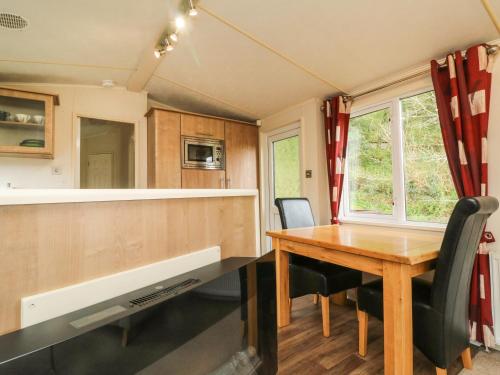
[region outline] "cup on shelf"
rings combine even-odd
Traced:
[[[33,118],[32,119],[35,124],[40,125],[44,124],[44,119],[46,118],[42,115],[35,115],[31,117]]]
[[[16,114],[15,113],[14,118],[16,122],[27,123],[29,121],[30,117],[30,115],[26,114]]]

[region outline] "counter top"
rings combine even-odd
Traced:
[[[148,200],[175,199],[192,198],[228,197],[249,196],[258,196],[258,189],[0,189],[0,206],[12,205],[63,203],[98,202],[115,201]]]

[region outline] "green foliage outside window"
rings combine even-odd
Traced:
[[[457,196],[453,185],[445,152],[440,128],[434,92],[430,91],[401,100],[401,107],[403,130],[404,168],[405,174],[406,206],[407,220],[413,221],[446,223],[457,200]]]
[[[351,118],[349,126],[348,152],[347,157],[349,172],[350,208],[351,212],[391,215],[393,210],[392,154],[392,142],[390,124],[390,113],[388,108]]]
[[[437,111],[434,92],[430,91],[400,100],[403,143],[403,164],[406,207],[406,217],[407,221],[446,223],[456,202],[457,198],[451,177],[443,144]],[[349,204],[351,212],[391,215],[393,211],[393,180],[391,122],[389,107],[351,118],[349,126],[348,155]]]
[[[292,137],[273,142],[274,168],[274,188],[275,198],[279,198],[300,197],[300,175],[299,142],[299,136],[292,136]]]

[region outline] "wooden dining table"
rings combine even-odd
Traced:
[[[412,291],[411,279],[432,269],[438,256],[443,236],[443,232],[426,230],[379,227],[371,225],[341,224],[273,231],[268,231],[266,235],[271,236],[276,259],[277,313],[279,327],[287,326],[290,322],[289,295],[289,253],[297,254],[373,274],[383,277],[384,331],[384,374],[404,375],[413,373]]]

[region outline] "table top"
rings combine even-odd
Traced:
[[[436,259],[439,252],[444,233],[436,231],[380,227],[371,225],[341,224],[292,229],[266,232],[268,236],[284,240],[331,249],[378,259],[413,265]]]

